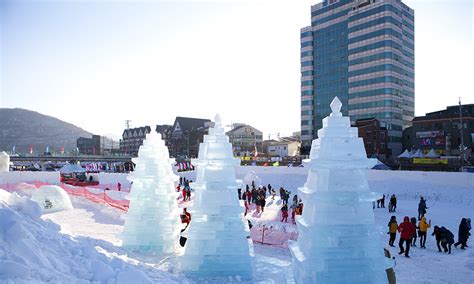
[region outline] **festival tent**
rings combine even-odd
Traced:
[[[424,156],[421,150],[419,148],[417,151],[410,156],[410,158],[423,158]]]
[[[80,165],[74,164],[66,164],[59,170],[61,174],[69,174],[81,172],[85,172],[85,171]]]
[[[376,158],[377,162],[376,164],[373,168],[372,166],[372,169],[377,170],[391,170],[391,168],[386,165],[379,160],[377,159]]]
[[[410,150],[406,149],[405,151],[398,156],[398,158],[410,158],[411,154]]]
[[[439,155],[435,152],[433,148],[425,155],[425,157],[430,158],[439,158]]]

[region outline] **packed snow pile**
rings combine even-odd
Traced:
[[[5,152],[3,151],[4,152],[0,152],[0,172],[8,172],[9,170],[10,163],[10,159],[9,155]]]
[[[138,268],[117,257],[107,256],[97,251],[100,247],[95,247],[93,240],[86,238],[75,240],[67,235],[59,234],[60,226],[50,221],[45,221],[40,218],[41,210],[37,203],[25,197],[20,197],[15,192],[11,194],[0,189],[0,282],[23,283],[43,282],[56,283],[150,283],[154,283],[144,272],[142,267]],[[163,278],[163,272],[155,272],[155,274],[162,274],[160,278],[164,281],[169,278]],[[170,279],[171,282],[177,283]]]
[[[43,186],[38,189],[33,191],[31,199],[32,200],[39,204],[43,213],[48,213],[65,210],[69,210],[73,209],[73,207],[69,196],[65,190],[58,186],[50,185],[46,186]]]

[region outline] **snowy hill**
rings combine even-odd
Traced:
[[[90,138],[92,134],[76,126],[53,117],[41,114],[37,112],[19,108],[10,109],[8,108],[0,108],[0,144],[0,150],[11,151],[13,146],[16,146],[16,151],[20,153],[28,153],[31,144],[35,152],[43,153],[48,145],[51,151],[59,151],[63,145],[66,151],[76,149],[76,140],[80,137],[86,137]]]

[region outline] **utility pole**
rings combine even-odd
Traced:
[[[463,126],[462,107],[461,99],[459,96],[459,106],[460,124],[460,128],[461,134],[460,132],[461,138],[460,151],[461,165],[461,169],[460,167],[461,172],[463,171],[464,161],[464,143]]]

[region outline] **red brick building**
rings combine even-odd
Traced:
[[[384,124],[375,118],[370,118],[366,119],[361,119],[356,121],[356,126],[358,130],[359,137],[363,138],[364,144],[366,151],[368,157],[377,157],[382,160],[386,159],[391,153],[390,149],[388,149],[388,133],[387,129]]]

